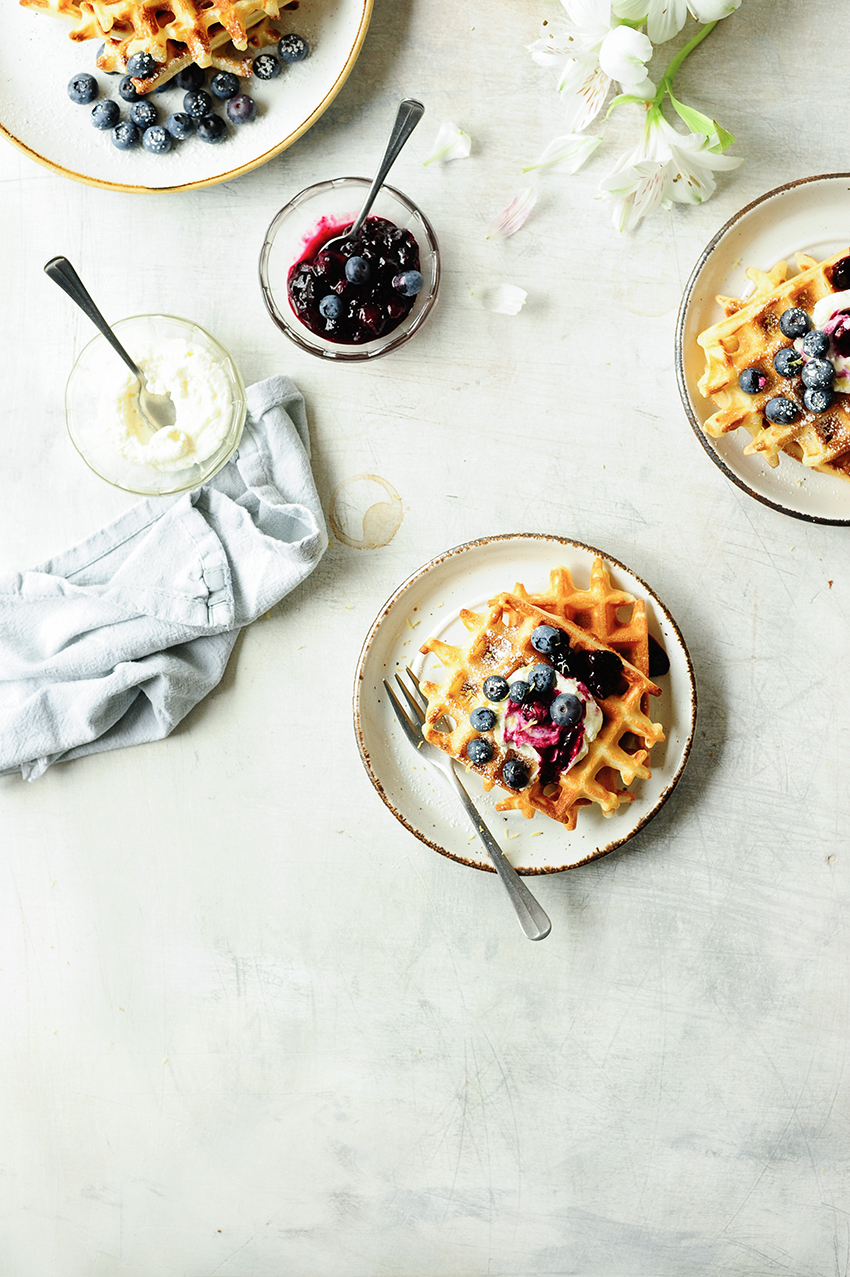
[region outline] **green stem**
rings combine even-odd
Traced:
[[[717,24],[717,20],[704,25],[687,43],[671,61],[660,81],[653,105],[660,105],[672,87],[675,76],[683,63],[690,54],[713,29]]]

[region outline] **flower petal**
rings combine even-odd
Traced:
[[[646,70],[645,63],[652,57],[653,45],[646,35],[627,26],[618,26],[609,32],[604,39],[599,51],[599,63],[601,68],[610,78],[618,81],[626,87],[639,84],[646,79]]]
[[[471,138],[450,121],[443,121],[435,139],[433,153],[422,163],[426,166],[434,162],[442,163],[457,159],[467,158],[471,150]]]
[[[565,124],[568,132],[581,133],[599,114],[609,90],[611,81],[609,76],[596,64],[588,70],[585,63],[585,74],[578,88],[574,89],[571,96],[567,96],[565,115]],[[567,90],[562,90],[565,96]]]
[[[496,313],[511,315],[518,314],[525,302],[528,295],[526,291],[512,284],[501,283],[497,285],[488,285],[478,286],[472,290],[472,295],[487,309]]]
[[[647,15],[647,11],[648,7],[647,0],[614,0],[613,5],[613,11],[616,16],[631,21],[636,21],[645,19]]]
[[[524,167],[521,171],[526,172],[541,169],[550,169],[574,173],[586,162],[601,142],[602,136],[589,136],[582,134],[568,134],[553,139],[534,163]]]
[[[741,0],[690,0],[688,7],[696,20],[703,23],[720,20],[728,16],[740,6]]]
[[[532,186],[522,189],[504,210],[491,221],[486,234],[486,239],[497,238],[504,238],[515,234],[525,223],[533,208],[536,201],[536,191]]]
[[[648,0],[647,8],[648,12],[647,33],[653,44],[663,43],[675,36],[683,27],[687,17],[687,0]]]

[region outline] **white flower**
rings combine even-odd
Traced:
[[[645,64],[652,57],[652,43],[645,34],[619,24],[619,20],[612,12],[611,0],[561,0],[568,18],[561,31],[548,33],[529,47],[533,58],[542,65],[548,65],[566,56],[557,87],[567,100],[566,123],[569,132],[581,133],[599,113],[613,81],[617,81],[630,93],[651,98],[656,90],[647,76]]]
[[[648,116],[642,139],[634,151],[621,157],[611,174],[600,183],[600,194],[614,202],[614,226],[621,231],[633,229],[642,218],[661,206],[669,208],[674,202],[696,204],[709,199],[716,189],[713,172],[735,168],[742,163],[742,158],[726,155],[711,149],[718,139],[692,132],[678,133],[659,111],[651,111]]]
[[[518,314],[527,299],[527,292],[515,285],[504,283],[496,285],[485,285],[477,286],[472,291],[472,295],[487,309],[496,313],[511,315]]]
[[[698,22],[705,24],[727,17],[739,7],[741,0],[613,0],[614,13],[621,18],[634,21],[647,20],[647,35],[654,44],[663,43],[677,34],[683,27],[689,11]]]
[[[471,151],[471,138],[450,121],[443,121],[435,139],[433,152],[423,163],[425,167],[433,162],[445,162],[457,159],[467,158]]]
[[[536,202],[536,190],[532,187],[522,188],[505,209],[492,220],[487,229],[486,238],[503,238],[513,235],[524,225]]]
[[[539,169],[552,169],[575,174],[602,142],[602,136],[589,136],[582,134],[569,134],[553,139],[534,163],[523,167],[522,172],[528,172]]]

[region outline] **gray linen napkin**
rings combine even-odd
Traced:
[[[46,563],[22,573],[0,574],[0,775],[20,770],[25,779],[36,780],[53,762],[164,737],[221,679],[240,628],[274,605],[312,571],[327,546],[327,536],[309,460],[309,437],[303,398],[289,378],[277,376],[251,386],[247,393],[248,417],[237,455],[203,487],[175,497],[143,500],[88,539]]]

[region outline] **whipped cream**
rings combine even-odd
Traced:
[[[104,431],[111,446],[133,464],[159,471],[183,470],[206,460],[220,447],[227,434],[232,419],[232,402],[229,378],[223,367],[200,342],[190,342],[183,338],[167,340],[160,348],[132,352],[136,362],[145,375],[148,389],[155,394],[170,393],[176,412],[175,424],[153,432],[139,409],[137,380],[130,373],[122,370],[122,375],[105,385],[101,408]]]
[[[530,779],[535,779],[540,771],[541,755],[530,740],[521,737],[533,737],[534,729],[522,728],[518,731],[513,729],[508,719],[514,717],[517,707],[513,707],[509,699],[494,703],[482,698],[480,704],[495,712],[497,720],[492,732],[494,740],[501,750],[510,750],[521,757],[528,766]],[[556,684],[550,699],[564,693],[572,694],[582,702],[583,710],[577,746],[566,765],[559,766],[559,772],[569,771],[587,755],[590,742],[595,739],[603,725],[603,715],[595,700],[583,684],[572,678],[567,678],[555,670]],[[515,671],[507,677],[510,683],[518,680],[527,681],[531,671],[539,661]],[[553,725],[546,719],[550,730]]]
[[[826,295],[816,303],[811,314],[813,326],[818,329],[828,329],[829,321],[843,312],[848,313],[848,324],[850,324],[850,289]],[[850,357],[840,354],[832,341],[826,357],[833,363],[836,370],[836,378],[832,387],[837,391],[846,392],[850,391]],[[796,339],[793,344],[799,352],[802,348],[802,339]]]

